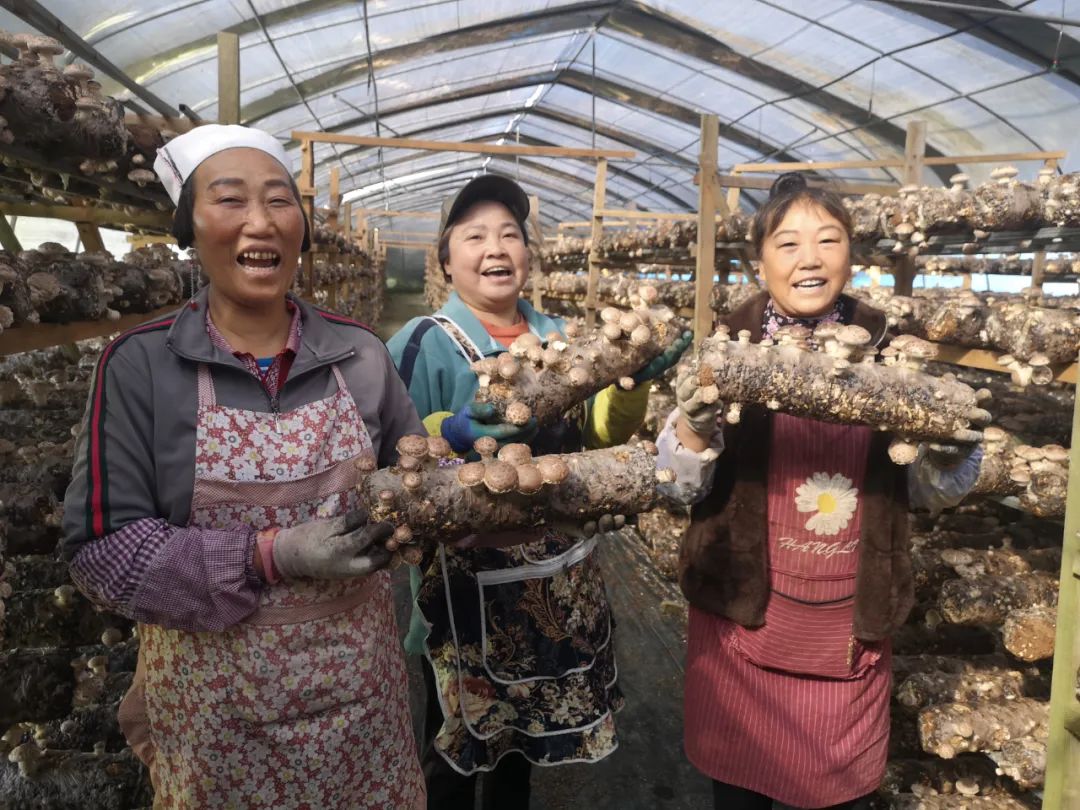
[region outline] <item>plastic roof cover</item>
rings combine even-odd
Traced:
[[[45,8],[134,80],[175,108],[184,103],[208,121],[217,118],[216,34],[225,29],[241,34],[242,120],[286,140],[297,170],[301,161],[293,130],[324,130],[351,134],[632,149],[637,157],[609,163],[608,205],[681,212],[695,208],[699,113],[715,112],[721,121],[720,166],[763,160],[813,161],[902,157],[906,124],[919,119],[927,121],[927,154],[950,155],[1068,149],[1062,170],[1080,170],[1080,29],[1039,20],[958,12],[926,3],[772,0],[629,0],[597,2],[490,0],[140,0],[40,0]],[[480,155],[317,145],[317,187],[325,193],[329,169],[339,165],[343,190],[356,207],[435,211],[441,198],[480,171],[504,171],[540,197],[544,222],[586,219],[591,209],[594,165],[590,160],[485,157]],[[982,0],[981,6],[1077,20],[1080,0]],[[847,170],[820,174],[850,180],[896,182],[899,170]],[[940,184],[957,166],[927,168],[923,181]],[[17,32],[31,27],[1,10],[0,27]],[[415,229],[434,228],[434,220],[398,220],[393,227]],[[104,90],[124,100],[132,94],[103,75]],[[986,178],[990,165],[961,165],[977,181]],[[748,191],[742,201],[752,206],[762,195]],[[1021,170],[1033,175],[1039,164],[1026,163]]]

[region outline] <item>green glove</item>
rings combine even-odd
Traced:
[[[657,378],[669,369],[676,365],[683,354],[692,343],[693,335],[691,331],[684,331],[680,337],[675,340],[671,346],[632,375],[635,385]]]

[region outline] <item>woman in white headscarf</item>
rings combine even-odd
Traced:
[[[382,342],[357,322],[312,307],[289,295],[301,251],[309,248],[309,230],[282,146],[267,134],[243,127],[214,125],[194,129],[161,148],[155,167],[177,208],[172,229],[181,247],[194,246],[210,283],[177,312],[124,333],[105,348],[96,370],[65,504],[65,548],[75,583],[94,603],[139,622],[140,652],[135,682],[121,707],[121,724],[136,753],[150,766],[156,807],[419,808],[426,803],[410,727],[404,666],[397,641],[383,542],[393,527],[370,523],[355,501],[356,461],[373,455],[381,467],[395,460],[395,444],[402,435],[425,432]]]

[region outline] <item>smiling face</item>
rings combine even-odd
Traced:
[[[817,203],[800,201],[792,204],[773,232],[765,236],[760,249],[761,266],[769,293],[777,310],[790,317],[811,318],[827,314],[835,304],[851,274],[849,237],[842,223]]]
[[[528,251],[520,226],[509,209],[501,203],[493,201],[480,201],[469,208],[453,223],[449,238],[449,257],[445,265],[455,290],[467,305],[484,312],[496,312],[516,305],[517,298],[528,277]]]
[[[200,262],[210,281],[212,294],[220,296],[243,308],[260,308],[280,303],[291,285],[296,271],[304,234],[304,218],[285,168],[268,154],[256,149],[236,148],[217,153],[199,165],[190,181],[194,182],[193,229]]]

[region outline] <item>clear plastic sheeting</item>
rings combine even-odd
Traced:
[[[319,130],[366,136],[632,150],[636,157],[609,161],[608,202],[659,211],[691,211],[695,206],[700,113],[713,112],[720,120],[719,162],[722,172],[741,162],[902,158],[907,123],[926,120],[928,156],[1065,149],[1064,172],[1080,168],[1080,30],[1038,20],[882,2],[755,0],[720,5],[699,0],[629,0],[589,3],[572,0],[368,0],[176,0],[40,0],[47,11],[142,86],[177,110],[182,103],[209,121],[217,117],[217,32],[240,34],[242,120],[282,138],[298,171],[301,157],[292,132]],[[314,148],[319,205],[325,204],[330,167],[340,167],[343,189],[372,207],[436,207],[439,197],[480,171],[505,171],[549,203],[544,215],[586,219],[591,209],[595,162],[524,155],[520,158],[320,144]],[[817,172],[838,179],[896,184],[900,169],[853,169]],[[1060,0],[1010,1],[1006,6],[1049,17],[1064,12]],[[99,69],[104,92],[149,106]],[[8,10],[0,10],[0,27],[11,32],[35,31]],[[958,166],[927,167],[923,181],[940,184]],[[961,164],[975,183],[989,176],[990,165]],[[1041,163],[1018,163],[1023,178],[1033,178]],[[1080,18],[1077,0],[1064,3],[1065,17]],[[763,195],[747,190],[742,204],[756,205]]]

